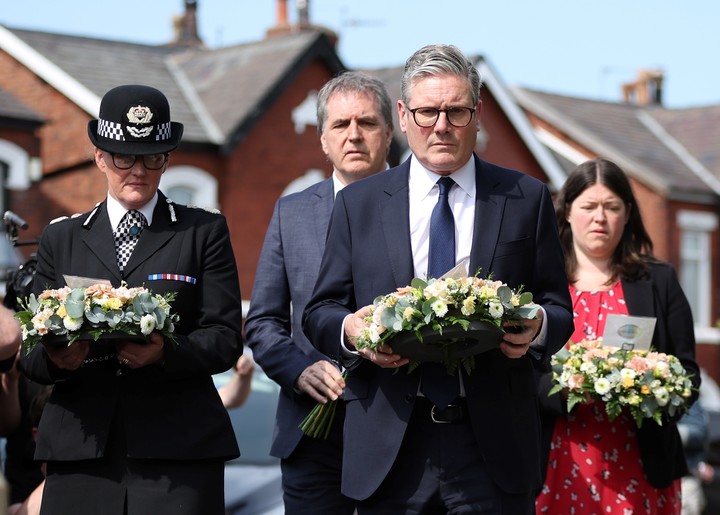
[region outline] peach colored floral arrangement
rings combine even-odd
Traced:
[[[658,352],[641,350],[627,350],[603,345],[601,339],[576,342],[555,354],[552,359],[552,374],[554,385],[549,394],[553,395],[564,389],[568,392],[567,408],[570,412],[576,404],[592,400],[604,402],[608,417],[611,421],[626,409],[640,428],[645,419],[650,419],[662,426],[663,415],[674,416],[684,413],[689,407],[688,403],[694,388],[690,377],[676,356]]]
[[[174,341],[174,326],[179,320],[179,316],[171,311],[171,304],[175,297],[174,293],[163,295],[153,294],[149,289],[142,287],[128,288],[124,282],[120,287],[116,288],[103,284],[96,284],[83,288],[74,288],[66,287],[46,290],[36,297],[33,293],[21,304],[24,309],[15,314],[21,325],[23,347],[27,353],[46,336],[66,337],[68,346],[78,339],[90,339],[96,341],[105,334],[118,332],[136,336],[142,334],[146,339],[154,331],[158,331],[167,338]]]

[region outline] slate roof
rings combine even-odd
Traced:
[[[711,202],[720,191],[720,183],[716,184],[704,177],[702,167],[693,167],[693,156],[683,154],[683,139],[688,140],[688,131],[681,140],[678,136],[684,132],[682,126],[690,122],[689,117],[656,105],[646,106],[600,101],[560,95],[523,88],[513,88],[514,96],[522,107],[543,119],[592,152],[617,162],[627,173],[648,186],[672,198],[700,196]],[[717,145],[711,149],[717,152]],[[701,130],[697,126],[692,130]]]
[[[673,137],[691,152],[693,156],[717,178],[720,179],[720,105],[708,106],[674,110],[663,110],[657,111],[653,115]]]
[[[210,51],[179,54],[171,58],[192,86],[206,111],[224,137],[228,139],[235,130],[245,132],[263,109],[269,106],[274,96],[288,86],[302,68],[301,64],[311,56],[321,56],[326,59],[334,73],[344,69],[323,33],[311,31],[279,36],[266,40]]]
[[[185,124],[184,141],[225,145],[235,142],[242,136],[242,132],[268,103],[273,94],[278,94],[297,70],[296,65],[319,56],[326,59],[332,71],[339,71],[342,66],[325,34],[319,31],[300,32],[259,41],[215,50],[157,46],[11,28],[5,28],[76,81],[97,95],[97,106],[104,92],[120,84],[139,83],[157,87],[167,96],[171,106],[172,118]]]

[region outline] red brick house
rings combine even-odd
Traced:
[[[519,88],[513,90],[514,97],[530,119],[536,135],[552,152],[567,172],[582,161],[600,156],[614,161],[622,167],[630,177],[643,218],[654,244],[656,255],[675,266],[692,307],[696,332],[698,361],[717,380],[720,376],[720,278],[720,233],[719,229],[720,183],[720,105],[681,109],[667,109],[663,107],[657,74],[643,74],[644,79],[625,87],[626,99],[621,102],[605,102],[576,98]]]

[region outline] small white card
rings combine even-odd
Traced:
[[[105,279],[89,278],[87,277],[75,276],[64,274],[63,276],[67,285],[71,288],[86,288],[93,285],[98,284],[104,284],[111,287],[111,282]]]
[[[468,276],[469,259],[465,258],[459,263],[454,267],[441,276],[441,279],[450,279],[448,278],[456,279],[460,279]]]
[[[656,319],[655,317],[643,317],[611,314],[607,316],[604,334],[603,335],[603,345],[616,347],[626,350],[649,350],[652,340]]]

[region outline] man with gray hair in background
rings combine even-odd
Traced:
[[[270,378],[281,386],[271,455],[281,458],[285,513],[289,515],[352,515],[356,503],[340,493],[344,412],[344,403],[340,401],[327,439],[315,438],[303,434],[298,427],[316,404],[337,400],[346,386],[339,366],[315,349],[302,332],[301,317],[316,281],[335,195],[345,186],[387,168],[386,161],[392,137],[392,109],[390,99],[381,81],[358,72],[347,72],[330,80],[319,92],[317,100],[318,130],[323,151],[334,167],[331,177],[300,192],[283,197],[277,201],[266,235],[258,266],[245,328],[248,344],[252,349],[254,358]]]

